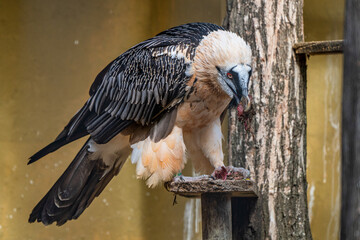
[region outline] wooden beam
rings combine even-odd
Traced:
[[[334,40],[330,41],[321,41],[303,42],[294,44],[293,48],[296,54],[316,55],[323,54],[336,54],[343,53],[344,44],[344,40]]]

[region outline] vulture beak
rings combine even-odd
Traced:
[[[240,103],[243,107],[244,108],[244,112],[248,112],[250,110],[251,106],[251,101],[248,95],[245,96],[244,94],[241,98]]]
[[[234,66],[227,71],[223,70],[218,67],[216,67],[221,77],[226,85],[228,90],[231,94],[233,98],[232,105],[238,106],[240,103],[245,112],[249,111],[251,107],[251,101],[248,95],[248,88],[249,80],[251,76],[251,66],[244,64],[240,64]]]
[[[249,82],[251,75],[251,67],[247,65],[238,65],[231,69],[231,73],[233,74],[233,78],[236,91],[234,92],[237,105],[241,104],[245,112],[249,111],[251,107],[251,101],[248,95],[248,88]]]
[[[251,106],[251,101],[248,95],[248,91],[247,88],[241,89],[242,88],[237,89],[239,88],[235,89],[238,90],[235,92],[234,90],[234,99],[237,107],[240,103],[241,104],[244,112],[248,112],[250,110]],[[236,84],[235,85],[236,87]]]

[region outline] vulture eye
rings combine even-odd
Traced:
[[[227,73],[227,77],[230,79],[234,78],[233,77],[231,73]]]

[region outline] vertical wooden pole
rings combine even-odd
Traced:
[[[345,23],[344,56],[344,70],[343,93],[342,118],[342,198],[341,221],[341,239],[351,240],[360,239],[360,26],[360,0],[346,0]]]
[[[232,239],[231,211],[231,197],[229,194],[219,193],[205,193],[201,195],[202,221],[202,236],[204,240],[214,240],[221,239],[228,240]]]

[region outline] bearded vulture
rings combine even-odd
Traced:
[[[151,187],[170,180],[183,169],[187,157],[191,158],[197,171],[209,172],[224,169],[222,146],[221,116],[231,104],[244,106],[245,110],[249,109],[248,84],[251,73],[251,50],[244,40],[234,33],[230,32],[219,26],[208,23],[189,23],[169,29],[132,47],[106,66],[97,76],[90,89],[90,97],[84,105],[73,117],[54,141],[29,158],[28,165],[65,145],[82,137],[89,135],[88,139],[70,165],[54,185],[36,206],[30,215],[29,222],[42,222],[46,225],[56,222],[58,226],[64,224],[67,220],[76,219],[102,191],[112,178],[118,174],[130,154],[132,163],[136,164],[136,176],[147,180],[147,185]]]

